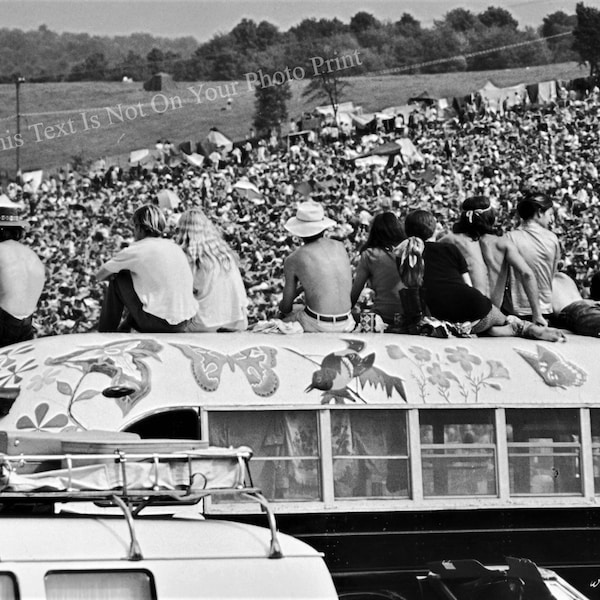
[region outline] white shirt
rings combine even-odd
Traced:
[[[134,289],[142,303],[144,311],[163,319],[174,325],[192,318],[197,311],[197,303],[193,295],[193,277],[185,254],[181,248],[171,240],[153,237],[147,237],[135,242],[119,252],[111,259],[105,263],[101,269],[115,274],[123,270],[130,270]]]

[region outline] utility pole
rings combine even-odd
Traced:
[[[16,94],[16,128],[17,140],[20,139],[20,85],[25,82],[24,78],[18,75],[15,76]],[[16,144],[16,175],[19,181],[21,177],[20,168],[20,144]]]

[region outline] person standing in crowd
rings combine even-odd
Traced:
[[[138,208],[133,215],[134,243],[120,251],[103,265],[97,273],[97,279],[101,281],[111,278],[102,306],[98,328],[100,332],[127,331],[132,328],[140,332],[156,333],[184,331],[188,321],[196,314],[197,304],[193,294],[193,278],[186,256],[177,244],[162,237],[166,226],[165,218],[157,206],[146,204]],[[124,319],[124,308],[128,312]]]
[[[223,330],[230,331],[245,331],[248,325],[247,312],[248,300],[235,255],[215,226],[200,209],[190,209],[180,216],[174,241],[183,249],[192,270],[194,296],[197,302],[197,312],[185,328],[187,332],[203,332]]]
[[[19,216],[19,207],[4,195],[0,195],[0,347],[34,338],[33,317],[45,283],[45,268],[38,256],[28,247],[21,243],[27,222]]]
[[[534,273],[539,292],[539,301],[542,314],[546,320],[552,313],[552,283],[554,276],[557,272],[561,253],[558,237],[550,229],[553,219],[553,201],[543,193],[534,193],[518,203],[517,211],[523,222],[519,228],[506,234],[509,240],[513,242],[519,252]],[[512,305],[508,308],[509,312],[527,320],[533,320],[533,310],[526,292],[521,281],[516,277],[514,272],[510,274],[510,296]]]
[[[361,255],[355,274],[351,294],[351,302],[354,307],[367,281],[374,292],[374,299],[372,311],[379,315],[388,327],[399,325],[402,315],[402,309],[399,293],[403,285],[400,279],[393,250],[404,238],[400,224],[394,213],[384,212],[378,214],[373,218],[367,240],[362,248]]]
[[[283,296],[279,306],[280,310],[280,317],[287,321],[298,321],[306,332],[348,332],[354,330],[355,324],[350,311],[352,279],[350,262],[343,243],[324,237],[325,231],[337,223],[324,215],[323,207],[315,202],[309,201],[298,204],[296,216],[289,219],[285,224],[285,229],[293,235],[302,239],[303,245],[287,257],[284,262],[284,283]],[[293,312],[294,300],[304,291],[305,306]]]
[[[556,329],[529,323],[513,316],[507,317],[485,296],[478,290],[472,287],[466,261],[456,246],[447,243],[435,242],[437,223],[432,214],[424,210],[415,210],[407,216],[405,222],[405,231],[408,239],[401,243],[398,249],[400,277],[407,289],[415,292],[414,302],[409,306],[404,306],[407,319],[411,319],[419,300],[424,297],[426,307],[434,318],[458,324],[471,323],[471,333],[479,335],[483,334],[496,337],[517,336],[550,341],[561,341],[565,339],[563,333]],[[425,307],[419,306],[419,313],[425,313]],[[425,294],[420,294],[422,288]]]
[[[488,198],[481,196],[472,196],[462,203],[462,211],[458,221],[453,227],[453,232],[443,237],[440,241],[455,244],[461,251],[466,259],[473,286],[490,298],[495,307],[502,308],[504,304],[509,275],[512,270],[519,277],[532,310],[532,321],[541,325],[548,324],[541,311],[537,283],[534,272],[525,261],[513,243],[495,227],[496,214]]]

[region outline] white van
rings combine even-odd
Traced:
[[[247,467],[251,452],[246,448],[231,449],[207,448],[183,450],[185,442],[169,440],[169,445],[180,447],[173,452],[148,440],[138,441],[127,438],[117,443],[87,443],[81,438],[62,434],[62,452],[32,455],[17,452],[22,448],[57,444],[54,434],[5,432],[0,438],[9,454],[0,455],[0,597],[4,600],[99,600],[268,599],[337,600],[334,585],[321,555],[303,542],[277,532],[274,515],[260,491],[247,484]],[[265,528],[221,520],[205,520],[194,505],[208,496],[237,494],[258,501],[266,513]],[[104,450],[103,454],[63,452],[70,449]],[[98,511],[110,514],[82,514],[77,507]],[[162,514],[147,513],[157,503]],[[59,502],[69,503],[61,511],[56,510]]]

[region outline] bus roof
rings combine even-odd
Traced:
[[[0,423],[1,429],[60,431],[66,429],[122,430],[145,416],[181,407],[196,407],[233,409],[246,407],[307,408],[323,405],[412,407],[417,406],[501,406],[592,405],[600,388],[600,371],[597,367],[598,340],[570,335],[565,345],[513,338],[460,338],[440,339],[418,336],[370,334],[312,334],[276,335],[248,333],[231,334],[80,334],[42,338],[3,348],[0,352]]]

